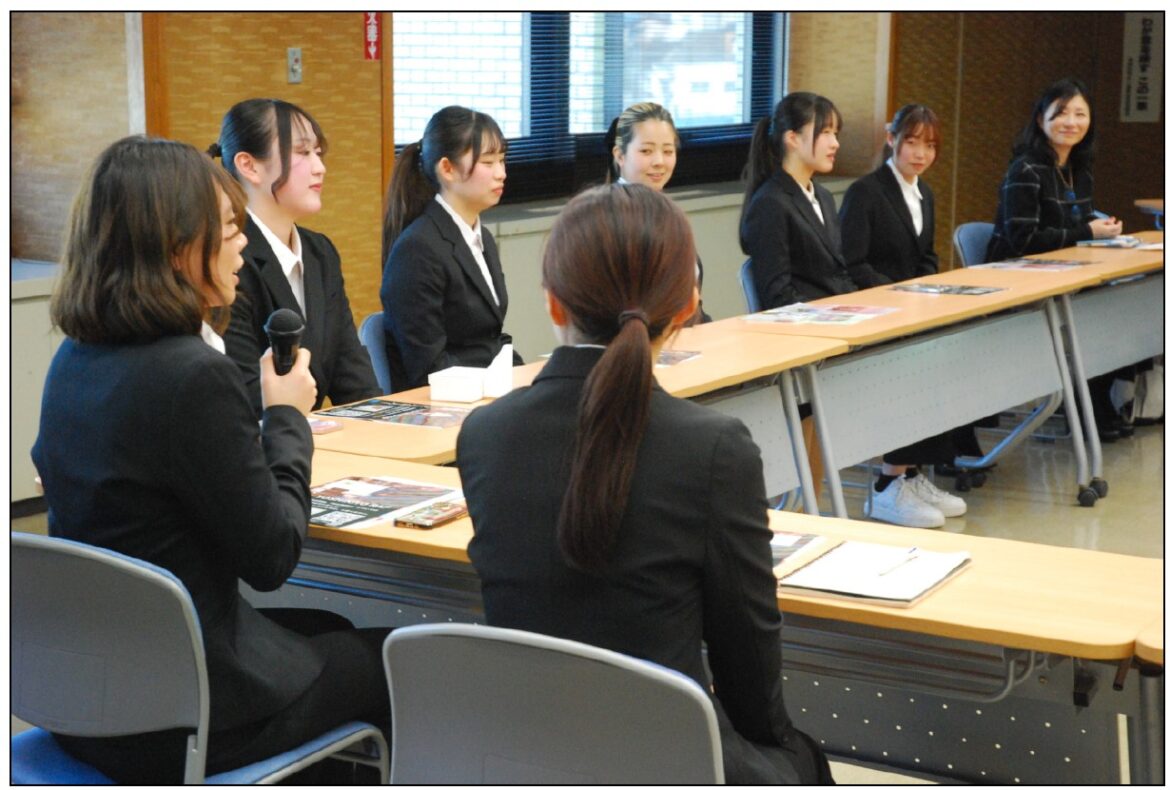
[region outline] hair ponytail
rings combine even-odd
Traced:
[[[489,115],[453,104],[440,110],[429,119],[420,142],[408,144],[398,156],[386,194],[382,242],[383,262],[387,259],[396,240],[423,211],[440,189],[436,168],[444,157],[454,163],[470,151],[472,168],[484,152],[507,152],[507,141],[496,122]]]
[[[619,117],[615,117],[611,123],[603,139],[603,143],[606,156],[608,160],[605,182],[603,182],[608,184],[617,182],[621,175],[619,166],[613,151],[617,144],[617,130]]]
[[[613,549],[628,503],[638,451],[648,422],[652,381],[651,343],[672,329],[672,321],[687,308],[695,287],[694,245],[690,227],[681,210],[669,199],[642,185],[608,185],[587,190],[573,199],[554,223],[543,257],[544,286],[564,305],[577,331],[607,348],[585,382],[580,402],[568,484],[558,519],[558,541],[567,563],[588,571],[604,567]]]
[[[383,220],[382,255],[384,261],[398,237],[412,221],[420,215],[437,192],[436,185],[424,174],[421,164],[421,142],[407,144],[396,159],[386,197],[386,208]]]

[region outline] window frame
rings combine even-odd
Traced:
[[[501,205],[562,197],[604,180],[610,157],[603,144],[604,132],[569,134],[570,40],[570,12],[524,12],[524,73],[525,85],[524,137],[509,138],[508,183]],[[679,129],[681,154],[671,182],[674,187],[739,179],[746,160],[755,120],[768,114],[785,87],[788,16],[782,12],[750,12],[747,55],[750,122]],[[608,111],[616,100],[610,95],[615,89],[620,103],[621,84],[606,76],[604,105]],[[608,40],[622,33],[614,12],[606,13],[606,36]],[[394,146],[399,152],[406,142]]]

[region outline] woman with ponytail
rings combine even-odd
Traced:
[[[627,107],[611,124],[604,140],[605,149],[611,153],[606,179],[607,183],[637,183],[661,192],[669,182],[675,168],[680,141],[671,113],[660,105],[652,102],[640,102]],[[691,323],[704,323],[713,320],[704,312],[701,301]],[[703,266],[700,258],[696,255],[697,278],[701,292],[703,280]]]
[[[478,219],[483,211],[498,204],[504,189],[506,141],[496,122],[486,114],[451,105],[432,115],[420,141],[406,146],[397,159],[387,194],[383,230],[384,271],[380,294],[385,318],[387,354],[394,392],[424,386],[430,373],[456,365],[486,367],[512,338],[502,332],[509,299],[494,238]]]
[[[841,116],[829,99],[810,92],[790,93],[777,104],[771,116],[760,119],[755,128],[744,175],[746,188],[740,224],[740,248],[751,257],[754,283],[763,308],[771,308],[857,290],[843,258],[840,228],[832,194],[812,181],[814,175],[831,172],[839,145],[837,137],[842,125]]]
[[[227,352],[241,368],[257,418],[262,410],[259,358],[270,345],[264,325],[273,311],[287,307],[300,315],[305,325],[300,347],[312,350],[311,373],[318,387],[314,408],[319,408],[327,396],[335,405],[381,395],[367,351],[359,342],[341,270],[340,254],[328,237],[297,225],[321,210],[327,143],[319,125],[307,112],[293,104],[275,99],[250,99],[235,104],[223,117],[219,141],[211,146],[208,153],[222,158],[224,168],[238,180],[247,197],[248,220],[244,229],[248,242],[244,252],[245,265],[239,273],[239,298],[233,306],[231,322],[225,337]]]
[[[543,257],[543,274],[548,310],[561,344],[531,385],[471,412],[460,433],[456,454],[475,532],[468,551],[480,578],[487,622],[584,642],[646,659],[686,674],[711,693],[721,730],[725,776],[729,783],[830,783],[829,769],[816,743],[793,727],[783,704],[781,674],[781,619],[775,600],[761,457],[741,421],[663,392],[653,378],[653,359],[672,334],[690,318],[697,304],[693,238],[684,213],[667,198],[641,185],[609,185],[591,189],[574,198],[553,225]],[[703,666],[705,643],[711,674]]]

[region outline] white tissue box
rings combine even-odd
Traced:
[[[428,375],[431,399],[438,401],[471,402],[484,398],[484,382],[486,369],[460,366],[453,366]]]

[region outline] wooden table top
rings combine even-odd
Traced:
[[[1145,662],[1164,666],[1164,657],[1163,648],[1165,629],[1165,620],[1161,618],[1150,623],[1139,633],[1136,643],[1136,655]]]
[[[472,536],[471,519],[466,517],[430,530],[422,530],[383,525],[360,529],[338,529],[309,525],[309,536],[318,539],[389,551],[394,551],[426,557],[468,563],[467,546]],[[316,449],[313,456],[311,485],[315,487],[351,476],[389,476],[457,488],[461,486],[458,470],[454,468]]]
[[[781,610],[805,615],[1084,658],[1108,660],[1131,657],[1138,649],[1146,660],[1161,662],[1163,614],[1163,560],[926,530],[913,530],[875,523],[769,511],[772,528],[819,534],[834,540],[856,540],[944,551],[969,551],[973,557],[971,566],[909,609],[785,593],[777,598]],[[469,564],[466,550],[473,533],[469,517],[430,530],[417,530],[388,526],[349,530],[309,527],[313,538]],[[393,476],[456,487],[460,483],[457,469],[317,450],[313,460],[313,486],[350,476]]]
[[[915,530],[868,522],[815,517],[802,514],[771,511],[771,525],[776,529],[820,534],[835,539],[864,541],[942,551],[969,551],[972,565],[911,607],[901,608],[783,593],[779,606],[789,612],[1076,657],[1107,660],[1132,657],[1137,639],[1152,624],[1163,625],[1163,560],[928,530]]]
[[[908,283],[990,286],[1004,289],[990,294],[975,295],[922,294],[895,290],[890,284],[812,301],[814,305],[854,305],[895,308],[895,312],[847,325],[767,323],[737,319],[745,331],[811,337],[824,337],[842,340],[855,348],[922,332],[1094,286],[1111,279],[1158,270],[1163,267],[1164,254],[1159,250],[1115,249],[1074,247],[1028,257],[1043,260],[1082,260],[1095,262],[1075,270],[1059,271],[1035,271],[980,268],[963,268],[913,279]],[[1162,232],[1146,231],[1135,235],[1147,243],[1162,242]]]
[[[834,339],[767,336],[739,331],[739,321],[727,320],[681,330],[667,343],[667,349],[701,352],[699,356],[668,367],[656,366],[654,373],[663,388],[676,397],[692,397],[750,381],[846,352],[848,344]],[[454,462],[458,427],[438,428],[384,423],[356,419],[334,418],[344,426],[340,431],[313,436],[317,449],[435,464]],[[514,387],[528,386],[544,364],[544,359],[512,369]],[[398,401],[431,405],[429,386],[385,397]],[[492,399],[484,399],[471,404],[462,403],[438,404],[461,408],[476,408]]]
[[[1134,201],[1134,205],[1141,211],[1148,214],[1164,214],[1164,199],[1138,199]]]

